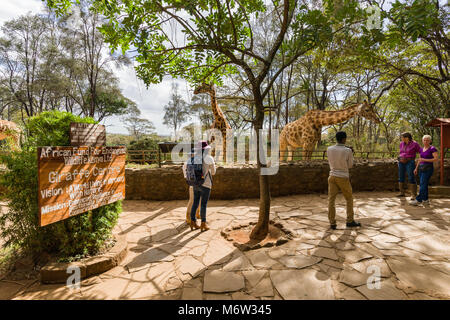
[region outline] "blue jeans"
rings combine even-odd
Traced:
[[[206,209],[210,194],[211,190],[212,189],[201,186],[195,186],[193,187],[194,191],[194,199],[191,211],[191,220],[195,222],[196,221],[195,212],[196,212],[199,205],[201,199],[201,205],[200,212],[201,220],[202,222],[206,222]]]
[[[415,160],[411,160],[406,163],[405,164],[400,162],[398,164],[398,168],[399,180],[397,181],[404,183],[405,181],[405,170],[408,176],[408,181],[411,185],[416,183],[414,175],[415,164]]]
[[[417,201],[420,202],[428,200],[428,184],[430,179],[433,174],[434,168],[424,171],[419,171],[420,185],[420,189],[419,194],[416,198]]]

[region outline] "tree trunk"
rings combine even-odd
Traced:
[[[259,177],[260,196],[259,215],[258,221],[256,225],[252,231],[250,235],[250,239],[256,240],[260,240],[264,239],[267,235],[269,230],[270,200],[270,196],[269,175],[261,175],[261,168],[265,166],[261,164],[260,153],[260,144],[259,129],[263,128],[264,117],[264,113],[263,102],[261,96],[259,87],[253,89],[255,104],[256,113],[255,124],[254,124],[256,132],[257,138],[257,165]]]

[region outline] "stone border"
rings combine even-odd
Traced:
[[[233,240],[230,236],[231,231],[243,228],[254,225],[256,225],[256,222],[242,223],[233,224],[232,226],[228,227],[221,231],[221,235],[228,241],[232,241],[234,246],[238,248],[239,250],[243,251],[247,251],[267,247],[279,246],[287,242],[293,238],[293,231],[287,227],[285,223],[281,221],[279,222],[275,222],[271,219],[269,223],[275,227],[279,228],[283,235],[279,236],[281,237],[275,241],[271,241],[267,242],[263,245],[259,243],[255,243],[254,245],[244,244],[238,243]]]
[[[450,186],[429,186],[429,196],[433,198],[450,198]]]
[[[65,283],[71,274],[67,273],[67,269],[70,267],[80,267],[80,278],[82,279],[105,272],[119,265],[119,264],[125,257],[127,253],[127,242],[125,236],[115,235],[116,243],[107,253],[101,255],[88,258],[75,262],[66,263],[56,262],[50,262],[40,269],[40,279],[42,283]]]

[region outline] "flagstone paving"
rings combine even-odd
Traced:
[[[83,280],[79,289],[71,290],[63,284],[43,285],[36,280],[16,281],[0,280],[0,299],[235,299],[239,300],[270,299],[450,299],[450,199],[433,199],[427,207],[410,207],[405,201],[394,197],[394,193],[380,192],[355,193],[355,218],[363,224],[361,229],[345,229],[345,200],[339,195],[337,202],[338,230],[328,229],[326,195],[299,195],[272,199],[271,217],[275,222],[282,221],[293,231],[293,239],[280,246],[241,252],[219,234],[223,229],[236,223],[257,220],[258,199],[210,201],[207,216],[211,229],[205,232],[191,231],[184,222],[186,201],[124,201],[122,214],[113,233],[127,235],[128,253],[122,264],[103,274]]]

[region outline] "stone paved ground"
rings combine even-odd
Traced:
[[[337,197],[338,230],[328,231],[326,195],[303,195],[275,198],[272,202],[272,218],[285,220],[296,233],[295,238],[282,246],[241,252],[221,237],[220,231],[234,222],[253,221],[257,220],[258,200],[210,201],[207,215],[212,229],[206,232],[190,231],[184,222],[186,201],[155,202],[143,201],[126,201],[115,233],[126,234],[129,253],[121,265],[101,275],[84,280],[80,289],[72,291],[63,285],[43,285],[38,282],[0,282],[0,298],[29,299],[440,299],[450,299],[450,199],[434,199],[428,207],[411,207],[391,193],[356,193],[355,197],[356,219],[364,224],[360,230],[345,230],[345,210],[343,198]],[[381,276],[380,289],[368,289],[367,278],[374,274],[377,269]]]

